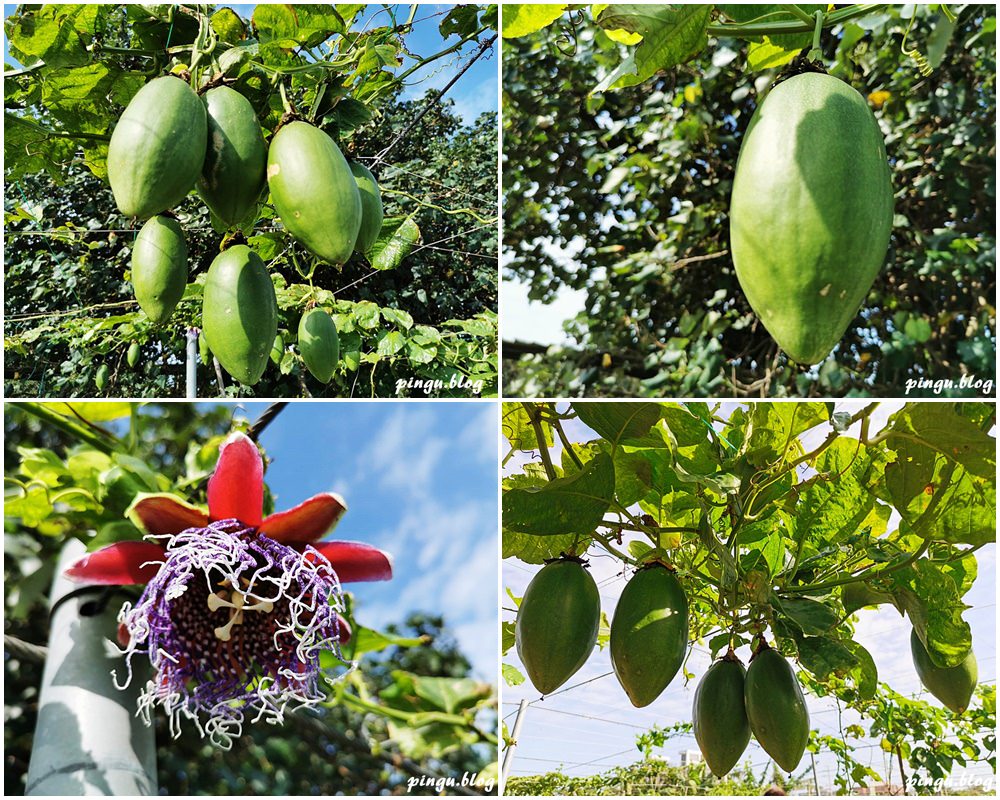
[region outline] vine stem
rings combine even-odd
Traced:
[[[107,455],[114,455],[118,450],[95,433],[59,414],[50,410],[45,404],[33,403],[19,403],[15,406],[52,426],[88,444]]]
[[[540,413],[535,403],[525,402],[521,404],[528,416],[535,434],[539,447],[539,451],[548,479],[552,481],[557,479],[557,475],[546,445],[546,439],[541,424]]]
[[[381,163],[400,140],[411,133],[417,124],[444,95],[496,41],[498,37],[496,34],[483,41],[470,59],[449,81],[440,91],[432,102],[428,102],[414,118],[407,123],[396,137],[380,152],[376,156],[372,163],[373,167]],[[402,81],[408,71],[402,74],[397,80]],[[421,63],[428,63],[429,59]]]
[[[816,20],[807,14],[808,20],[781,22],[736,24],[738,23],[721,23],[707,26],[707,32],[714,36],[765,36],[798,33],[813,33]],[[843,22],[873,13],[890,4],[859,4],[827,14],[824,21],[824,27],[832,27]]]
[[[846,577],[834,580],[800,586],[788,587],[781,590],[781,594],[796,594],[814,592],[836,587],[859,581],[868,581],[899,570],[911,565],[926,552],[930,544],[929,540],[924,540],[920,547],[904,560],[885,568],[877,570],[871,570]]]

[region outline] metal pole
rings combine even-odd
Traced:
[[[148,666],[135,659],[133,679],[126,690],[118,690],[110,673],[114,669],[121,683],[127,673],[124,661],[115,645],[119,603],[111,602],[102,609],[94,609],[103,587],[80,593],[80,585],[63,577],[63,570],[86,551],[78,540],[71,540],[61,554],[51,595],[52,611],[48,652],[41,683],[38,715],[26,783],[25,795],[157,795],[155,731],[136,716],[138,690],[149,680]]]
[[[816,768],[815,758],[815,754],[810,753],[814,781],[814,790],[816,795],[819,796],[820,792],[819,789],[818,776]]]
[[[514,753],[528,703],[527,700],[522,698],[520,702],[516,717],[504,755],[501,774],[502,784],[500,788],[500,793],[503,793],[509,770],[512,766]]]
[[[186,346],[186,399],[195,399],[197,396],[197,373],[198,351],[198,328],[188,328],[186,335],[187,339]]]

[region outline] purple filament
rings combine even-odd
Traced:
[[[341,624],[337,613],[345,608],[337,574],[327,559],[307,545],[303,553],[273,540],[232,518],[208,524],[208,528],[191,528],[167,538],[165,563],[146,587],[135,608],[125,605],[119,618],[130,639],[125,651],[130,670],[125,685],[132,681],[131,659],[137,654],[148,654],[155,675],[139,697],[139,712],[149,724],[152,707],[158,702],[169,716],[172,735],[179,736],[182,717],[193,721],[201,733],[226,750],[241,733],[245,718],[279,724],[287,710],[318,703],[327,696],[319,688],[319,652],[331,649],[340,657],[338,642]]]

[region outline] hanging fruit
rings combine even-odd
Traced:
[[[745,683],[745,708],[752,732],[765,751],[787,772],[793,771],[801,759],[809,739],[809,716],[802,691],[793,669],[783,656],[763,643],[751,660]]]
[[[209,348],[225,370],[244,385],[256,384],[264,371],[277,330],[277,305],[273,283],[260,257],[246,245],[235,245],[220,254],[212,262],[205,280],[202,329]]]
[[[595,647],[600,621],[600,599],[595,581],[579,559],[566,557],[545,565],[532,579],[519,606],[515,629],[516,649],[532,683],[543,694],[549,694],[562,685],[583,666]]]
[[[915,629],[912,628],[910,640],[913,663],[923,686],[944,705],[956,714],[962,714],[968,707],[977,684],[978,676],[978,664],[971,648],[961,663],[953,667],[940,667],[934,663]]]
[[[328,313],[321,309],[315,308],[308,311],[302,316],[298,329],[298,341],[299,349],[308,370],[321,383],[329,383],[339,361],[339,339],[336,325]]]
[[[194,186],[205,160],[207,135],[206,111],[202,101],[184,80],[173,76],[163,76],[150,81],[137,92],[121,116],[111,136],[107,159],[108,177],[117,206],[124,215],[144,219],[164,211],[180,203]]]
[[[884,261],[893,221],[893,191],[883,138],[878,125],[863,96],[845,82],[825,74],[807,73],[794,76],[773,87],[754,113],[741,145],[733,183],[730,211],[730,237],[733,261],[740,284],[751,306],[779,346],[796,362],[813,365],[826,357],[854,319]]]
[[[135,297],[142,309],[154,324],[164,324],[169,320],[186,287],[188,278],[187,246],[182,228],[176,219],[162,214],[149,218],[138,234],[132,253],[131,272]]]
[[[377,240],[381,229],[384,216],[381,194],[376,180],[371,172],[362,164],[358,162],[351,162],[350,167],[359,189],[362,207],[361,224],[355,247],[356,251],[363,254],[368,254]]]
[[[751,737],[751,731],[745,705],[745,689],[746,669],[731,650],[728,654],[711,665],[698,685],[695,693],[692,719],[695,737],[705,760],[714,775],[721,778],[730,772],[746,749]]]
[[[638,570],[621,593],[610,628],[610,654],[615,673],[633,705],[643,707],[653,702],[674,678],[684,659],[688,643],[688,605],[682,586],[673,572],[660,563],[654,563]]]
[[[318,128],[304,122],[296,121],[285,125],[274,136],[268,152],[267,177],[273,203],[285,227],[293,237],[319,258],[336,265],[345,264],[354,249],[361,225],[362,205],[358,185],[344,156],[331,138]]]
[[[201,174],[197,182],[198,192],[214,215],[228,226],[234,226],[245,220],[255,208],[265,183],[267,149],[257,117],[252,105],[242,94],[225,85],[209,89],[203,97],[207,113],[207,149]]]

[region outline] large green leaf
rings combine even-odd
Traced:
[[[548,26],[562,15],[568,4],[512,4],[504,3],[502,7],[502,37],[507,38],[514,38],[528,35]]]
[[[707,4],[676,5],[658,4],[609,4],[595,21],[606,30],[622,30],[642,35],[643,39],[629,56],[594,88],[595,93],[644,82],[659,70],[666,70],[683,63],[698,53],[707,43],[707,27],[711,18],[712,6]]]
[[[586,465],[585,469],[574,475],[550,481],[540,488],[514,488],[504,494],[502,504],[504,525],[507,530],[539,536],[549,536],[563,534],[589,534],[600,524],[614,497],[614,468],[611,459],[605,455],[599,455]]]
[[[958,414],[952,404],[938,403],[910,403],[893,416],[889,438],[892,448],[901,448],[907,445],[922,445],[961,465],[972,474],[986,478],[996,478],[996,440],[970,420]]]
[[[582,422],[615,446],[622,440],[643,437],[660,418],[660,407],[653,403],[606,403],[582,402],[573,404],[573,408]]]

